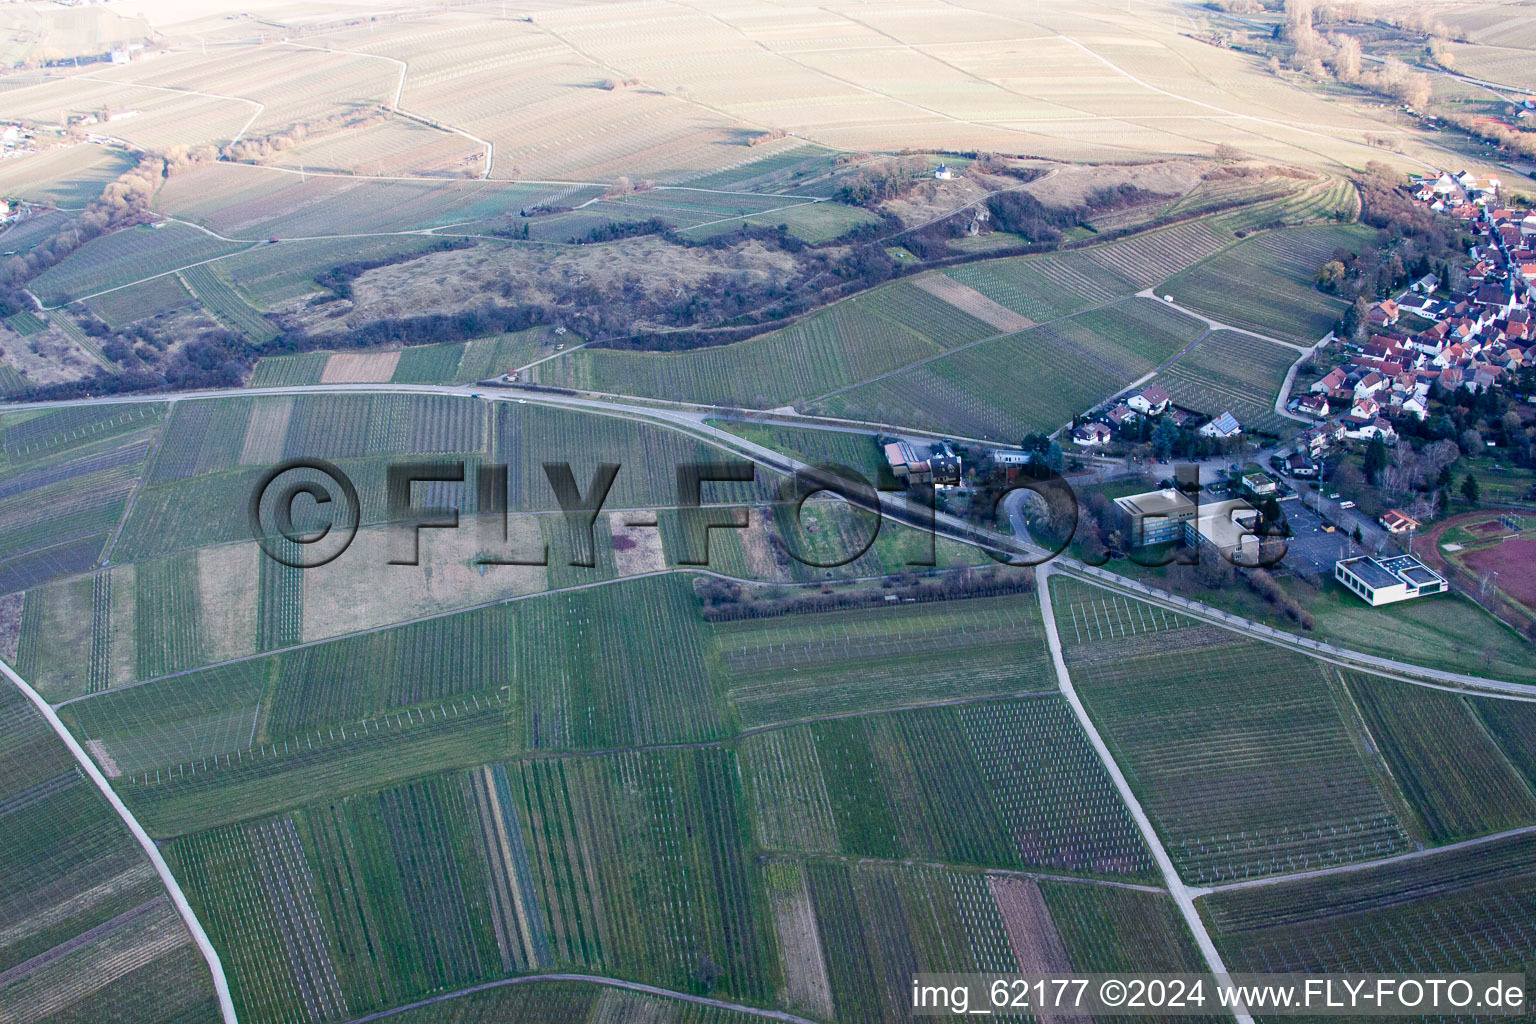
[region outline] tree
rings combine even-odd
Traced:
[[[1364,471],[1367,477],[1373,484],[1377,484],[1383,471],[1387,468],[1389,461],[1389,454],[1383,438],[1378,434],[1373,436],[1367,449],[1364,461]]]
[[[1179,440],[1180,434],[1178,426],[1170,419],[1164,418],[1158,424],[1153,434],[1152,441],[1154,452],[1158,458],[1168,458]]]
[[[1363,544],[1363,534],[1360,526],[1357,524],[1354,529],[1353,534],[1353,540],[1358,544]]]
[[[1369,324],[1370,302],[1362,295],[1356,298],[1350,307],[1346,310],[1343,322],[1344,335],[1350,340],[1358,342],[1363,341],[1366,336]]]
[[[1480,486],[1477,479],[1469,472],[1464,479],[1461,488],[1461,492],[1466,501],[1473,506],[1478,504],[1480,496]]]

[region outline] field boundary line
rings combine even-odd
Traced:
[[[366,1024],[448,1000],[508,986],[548,981],[571,981],[602,985],[758,1016],[793,1024],[817,1024],[817,1022],[779,1010],[761,1008],[674,991],[642,983],[593,975],[570,973],[548,973],[501,979],[468,987],[349,1020],[345,1024]]]
[[[227,1024],[237,1024],[237,1017],[220,958],[155,843],[120,798],[97,766],[62,722],[52,707],[4,661],[0,661],[0,672],[10,679],[44,717],[54,732],[64,743],[76,761],[128,828],[153,865],[193,940],[199,947],[207,964],[218,999],[222,1020]]]
[[[1229,976],[1219,952],[1205,927],[1189,888],[1185,886],[1149,818],[1075,691],[1064,657],[1055,619],[1050,590],[1051,565],[1047,562],[1036,568],[1036,582],[1047,643],[1061,691],[1073,710],[1080,725],[1110,776],[1123,802],[1131,814],[1162,873],[1169,892],[1175,901],[1209,968],[1219,981],[1229,981]],[[1233,1007],[1233,1015],[1240,1024],[1255,1024],[1243,1006]]]
[[[1523,835],[1536,833],[1536,825],[1528,825],[1446,845],[1427,847],[1387,857],[1298,872],[1274,875],[1211,886],[1197,891],[1197,897],[1209,894],[1263,887],[1346,873],[1357,872],[1407,861],[1418,860],[1468,849]]]

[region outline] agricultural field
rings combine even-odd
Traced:
[[[194,228],[172,223],[156,230],[147,226],[128,228],[104,235],[87,243],[64,260],[33,279],[30,286],[44,303],[54,305],[93,295],[159,275],[167,275],[193,264],[236,252],[247,246],[243,243],[223,242]]]
[[[1148,373],[1202,335],[1205,327],[1193,318],[1146,299],[1132,298],[1095,310],[978,344],[901,372],[808,403],[805,411],[868,421],[899,423],[925,429],[1011,442],[1031,431],[1052,432],[1083,411]]]
[[[200,304],[228,326],[244,335],[253,342],[259,344],[269,341],[277,335],[277,329],[245,301],[219,273],[213,263],[190,267],[176,276],[193,294]]]
[[[1367,243],[1367,231],[1358,225],[1296,228],[1256,234],[1158,285],[1158,292],[1171,294],[1178,303],[1210,316],[1224,324],[1309,345],[1328,333],[1344,312],[1344,302],[1314,288],[1316,273],[1338,247],[1354,252]]]
[[[1424,830],[1434,842],[1448,842],[1536,823],[1536,794],[1480,721],[1470,698],[1355,673],[1345,682],[1392,774],[1423,823]]]
[[[885,608],[828,612],[717,623],[713,630],[718,648],[720,684],[743,726],[754,727],[808,717],[931,702],[935,700],[1044,692],[1055,688],[1045,661],[1043,635],[1032,594]],[[947,653],[937,664],[931,655],[941,649]]]
[[[44,150],[24,158],[7,160],[0,164],[0,192],[35,202],[71,207],[81,206],[99,197],[106,185],[131,168],[135,162],[126,154],[106,147],[79,144]],[[21,229],[30,225],[25,223],[12,228],[0,237],[4,249],[17,249],[11,243],[13,235],[19,237]],[[57,216],[37,219],[55,220]]]
[[[218,1012],[208,968],[142,848],[30,702],[8,682],[0,693],[0,813],[6,822],[0,840],[6,870],[0,882],[0,964],[0,1014],[11,1020],[62,1021],[91,1019],[103,1004],[136,1021],[173,1023],[212,1018]]]
[[[155,278],[110,291],[85,301],[82,305],[111,327],[118,329],[159,316],[194,307],[198,303],[180,276],[174,274]]]
[[[170,216],[193,221],[223,235],[258,242],[272,236],[297,241],[335,235],[417,230],[478,221],[537,206],[572,205],[594,196],[599,190],[573,185],[534,185],[466,180],[371,179],[365,176],[322,174],[305,176],[242,164],[220,162],[202,166],[171,177],[156,196],[157,209]]]
[[[0,557],[0,592],[11,592],[92,568],[118,526],[158,433],[163,406],[147,403],[138,405],[71,408],[37,414],[13,414],[0,421]],[[42,507],[51,510],[47,518],[37,516]]]
[[[732,1010],[633,990],[619,985],[564,981],[517,981],[491,989],[472,992],[446,1002],[396,1015],[399,1024],[484,1024],[512,1020],[534,1020],[568,1024],[597,1024],[602,1021],[638,1019],[655,1024],[756,1024],[762,1017],[750,1012]]]
[[[1064,702],[1053,693],[1032,697],[841,719],[755,734],[742,744],[743,765],[752,782],[758,843],[770,850],[1016,868],[1148,879],[1156,876],[1152,861],[1106,774]]]
[[[945,320],[925,318],[922,325],[939,336],[932,337],[884,312],[881,289],[830,307],[780,331],[734,344],[677,353],[648,353],[586,348],[536,366],[528,374],[536,383],[686,401],[698,401],[757,408],[775,407],[897,370],[903,365],[941,354],[955,322],[966,324],[971,332],[991,330],[958,309],[934,299],[926,303],[914,297],[928,312],[944,314]],[[890,288],[911,287],[903,282]]]
[[[734,761],[727,751],[685,751],[487,764],[348,796],[318,799],[283,815],[198,832],[170,843],[166,853],[225,956],[236,1001],[245,1021],[282,1020],[299,1013],[342,1018],[519,971],[567,965],[646,979],[673,990],[690,991],[701,962],[707,961],[714,995],[759,1003],[770,995],[761,882],[746,862]],[[295,897],[277,904],[265,896],[277,886]]]
[[[1153,382],[1167,389],[1176,405],[1213,417],[1230,410],[1245,430],[1279,435],[1292,424],[1274,411],[1275,402],[1289,368],[1304,354],[1297,350],[1238,331],[1215,330],[1159,373]]]
[[[375,237],[307,240],[286,240],[276,245],[259,245],[220,260],[219,268],[238,294],[259,311],[267,311],[277,306],[324,292],[315,280],[316,275],[353,260],[374,260],[423,251],[440,245],[441,241],[421,235],[380,235]]]
[[[1230,970],[1257,972],[1314,972],[1409,973],[1425,971],[1490,972],[1527,970],[1536,939],[1528,908],[1536,894],[1535,860],[1536,838],[1528,834],[1491,841],[1469,848],[1322,878],[1219,892],[1202,901],[1203,914]]]
[[[1208,884],[1384,857],[1411,849],[1413,840],[1398,807],[1402,802],[1361,737],[1365,731],[1335,670],[1302,656],[1081,583],[1060,581],[1053,588],[1058,626],[1074,685],[1163,837],[1175,864],[1186,878]]]

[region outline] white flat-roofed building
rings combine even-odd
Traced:
[[[1338,561],[1335,566],[1335,579],[1373,607],[1443,592],[1447,589],[1446,579],[1411,555],[1403,554],[1383,557],[1364,556]]]

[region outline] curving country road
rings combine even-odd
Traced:
[[[551,406],[641,422],[682,432],[789,477],[813,466],[706,423],[724,411],[711,407],[681,408],[528,390],[496,389],[478,385],[320,384],[74,399],[49,402],[0,404],[0,411],[108,404],[168,403],[225,398],[281,395],[390,393],[448,395]],[[1098,583],[1128,590],[1137,596],[1258,639],[1350,667],[1390,674],[1418,684],[1448,685],[1500,695],[1536,698],[1536,686],[1424,667],[1334,646],[1290,633],[1173,594],[1065,556],[1050,557],[1050,553],[1035,544],[939,512],[931,515],[935,531],[945,538],[978,546],[1006,557],[1021,557],[1035,564],[1050,559],[1055,570],[1074,573]],[[900,493],[884,493],[875,512],[906,525],[927,523],[929,511]]]

